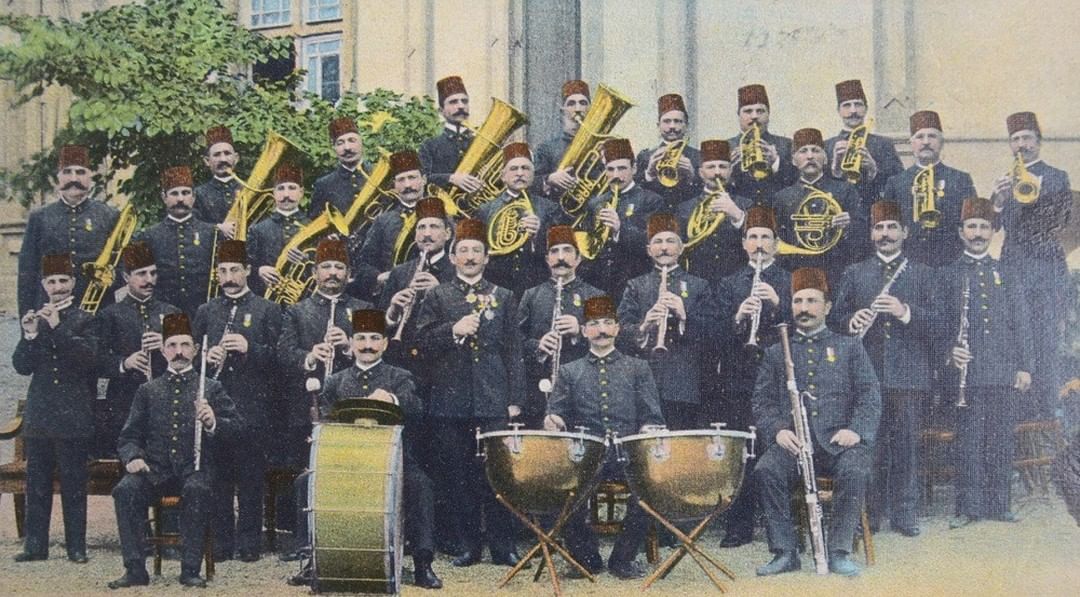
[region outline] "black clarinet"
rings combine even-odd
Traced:
[[[221,339],[218,344],[220,346],[223,341],[225,336],[233,332],[232,327],[233,327],[238,305],[233,305],[230,310],[229,316],[224,327]],[[217,381],[224,368],[228,355],[226,355],[217,367],[212,378],[213,380]]]

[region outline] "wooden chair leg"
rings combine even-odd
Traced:
[[[656,525],[650,522],[646,539],[646,557],[649,564],[656,564],[659,560],[659,546],[658,535]]]
[[[273,482],[267,484],[267,490],[264,499],[264,519],[266,527],[266,535],[270,552],[276,552],[276,500],[277,494]]]
[[[211,526],[207,523],[205,532],[204,549],[204,556],[207,580],[212,580],[215,574],[215,561],[213,555],[214,544],[213,537],[213,531]]]
[[[868,511],[864,505],[861,514],[863,541],[863,548],[867,566],[873,566],[875,563],[875,554],[873,542],[873,535],[869,523]]]
[[[20,540],[25,538],[25,529],[24,524],[25,520],[25,507],[26,501],[25,494],[13,494],[13,499],[16,524],[17,536]]]
[[[154,551],[153,572],[155,576],[160,576],[162,569],[162,548],[160,542],[162,535],[161,507],[155,504],[151,509],[153,519],[152,522],[152,532],[155,539],[154,546]]]

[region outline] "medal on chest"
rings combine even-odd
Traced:
[[[85,221],[85,230],[89,232],[94,230],[93,229],[93,224],[91,219],[88,217]]]
[[[993,272],[995,283],[996,286],[1000,286],[1002,285],[1002,281],[1000,275],[1000,273],[996,270],[993,271]]]
[[[246,328],[250,328],[252,324],[252,320],[251,315],[250,313],[245,313],[243,319],[242,325]]]
[[[193,244],[198,247],[201,243],[199,232],[195,231],[193,239]]]
[[[832,347],[826,347],[826,360],[830,363],[835,363],[837,359],[835,351]]]

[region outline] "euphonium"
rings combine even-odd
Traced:
[[[914,177],[911,191],[913,199],[913,213],[914,221],[920,224],[925,229],[934,229],[940,224],[941,214],[936,207],[936,199],[943,195],[943,183],[936,186],[934,176],[934,167],[930,166],[922,169]]]
[[[756,180],[764,180],[771,172],[771,167],[765,157],[761,141],[761,128],[755,121],[740,137],[741,161],[741,168]]]
[[[602,84],[598,87],[588,111],[581,121],[581,125],[568,146],[556,168],[557,170],[572,169],[572,174],[577,181],[574,187],[564,192],[559,199],[559,203],[566,214],[573,216],[585,208],[590,198],[603,192],[608,183],[602,173],[594,175],[594,170],[600,171],[603,163],[600,148],[603,141],[610,137],[609,133],[618,121],[633,104],[617,92]]]
[[[102,299],[111,287],[115,279],[115,269],[119,262],[124,248],[129,242],[135,230],[137,223],[137,216],[134,211],[133,204],[129,202],[121,211],[117,220],[99,255],[95,261],[82,264],[83,271],[89,282],[81,300],[80,308],[89,313],[94,314],[99,309]]]
[[[342,216],[348,234],[350,254],[358,249],[356,245],[357,239],[363,238],[360,232],[367,228],[386,209],[393,194],[383,190],[389,176],[390,168],[388,154],[384,154],[379,159],[368,174],[364,184],[354,197],[352,202],[347,210]],[[384,201],[378,201],[384,197],[388,199]]]
[[[798,246],[811,252],[802,254],[823,254],[838,244],[843,235],[843,229],[831,226],[833,218],[843,212],[843,208],[831,194],[815,187],[806,185],[810,192],[800,203],[797,210],[790,217],[793,223],[794,240],[798,243]],[[781,254],[785,254],[782,245],[777,249]]]
[[[535,215],[534,209],[527,193],[523,190],[518,198],[511,201],[496,211],[491,217],[488,223],[487,238],[489,254],[494,256],[510,254],[518,249],[531,239],[532,235],[521,228],[521,219],[527,215]]]
[[[1035,202],[1038,198],[1040,190],[1040,184],[1038,178],[1030,173],[1025,164],[1019,150],[1016,154],[1011,174],[1014,182],[1012,188],[1013,196],[1018,203],[1025,204],[1029,204]]]
[[[596,218],[592,231],[585,231],[575,230],[574,235],[581,256],[590,260],[594,259],[599,255],[610,236],[611,228]],[[611,199],[606,207],[617,211],[620,195],[620,186],[613,186]]]
[[[856,127],[849,134],[847,147],[839,165],[841,171],[849,183],[854,184],[858,184],[861,179],[861,167],[863,158],[861,150],[865,148],[867,142],[869,126],[872,121],[868,119],[864,124]]]
[[[275,268],[281,278],[279,282],[267,288],[264,297],[279,304],[291,305],[297,303],[314,289],[314,280],[311,273],[314,265],[315,252],[319,241],[327,235],[335,233],[344,236],[348,234],[348,227],[344,217],[329,202],[325,211],[301,229],[286,243],[275,262]],[[293,248],[305,254],[303,261],[296,262],[289,259],[289,253]]]
[[[661,185],[668,188],[675,187],[679,182],[678,164],[683,154],[686,144],[685,140],[680,139],[668,145],[663,156],[656,164],[657,178]]]
[[[724,212],[714,213],[708,206],[716,196],[725,191],[722,183],[718,177],[716,181],[719,186],[718,190],[707,193],[690,214],[687,224],[686,235],[687,241],[684,247],[687,251],[711,235],[722,223],[727,218]]]

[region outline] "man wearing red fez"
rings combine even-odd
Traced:
[[[481,560],[485,541],[495,564],[514,566],[519,560],[514,543],[513,527],[508,511],[497,503],[484,475],[482,464],[474,458],[476,429],[488,430],[503,429],[509,420],[520,416],[525,397],[522,342],[517,320],[517,300],[513,293],[485,279],[484,273],[488,260],[485,225],[479,220],[466,218],[458,223],[450,258],[456,272],[455,278],[428,291],[416,315],[416,334],[421,352],[429,357],[431,388],[428,394],[429,427],[443,487],[449,488],[454,521],[466,551],[452,562],[457,567],[471,566]]]
[[[701,184],[695,175],[700,163],[700,156],[698,150],[688,144],[688,112],[681,95],[669,92],[658,99],[657,124],[661,142],[657,147],[641,150],[636,159],[636,178],[639,184],[656,193],[664,200],[663,209],[673,211],[679,203],[695,196],[700,192]],[[682,145],[681,154],[674,165],[675,172],[671,172],[668,164],[664,163],[666,169],[662,178],[658,170],[658,164],[680,150],[673,149],[677,145]],[[668,179],[672,174],[676,180],[672,186],[668,186],[672,181]]]
[[[380,274],[380,282],[385,281],[390,271],[395,265],[395,249],[403,235],[411,236],[416,222],[415,210],[418,201],[424,197],[427,179],[422,172],[418,154],[410,149],[394,153],[390,157],[390,176],[397,201],[377,217],[370,227],[357,256],[358,260],[375,268]],[[410,250],[407,256],[411,257],[416,254]]]
[[[1035,338],[1035,367],[1032,392],[1034,399],[1025,402],[1036,409],[1023,414],[1041,419],[1051,419],[1057,399],[1057,389],[1073,375],[1065,370],[1059,352],[1063,322],[1072,299],[1067,265],[1059,231],[1069,220],[1072,201],[1071,185],[1067,173],[1051,166],[1041,159],[1041,129],[1036,115],[1031,112],[1019,112],[1009,116],[1006,120],[1010,151],[1014,155],[1011,170],[994,181],[994,189],[991,197],[998,215],[997,226],[1005,228],[1005,238],[1001,253],[1001,261],[1016,268],[1024,277],[1023,285],[1028,305],[1039,305],[1031,310],[1032,328],[1041,331]],[[1029,203],[1021,203],[1014,194],[1016,155],[1023,162],[1031,180],[1036,183],[1035,200]]]
[[[240,154],[236,151],[230,130],[224,126],[213,126],[205,132],[205,151],[202,160],[211,173],[211,179],[194,188],[195,199],[193,211],[196,219],[215,224],[223,224],[240,186],[239,181],[233,176],[233,172],[240,158]],[[236,222],[232,222],[218,228],[230,238],[235,234]]]
[[[21,320],[21,335],[12,357],[12,364],[18,374],[31,376],[21,430],[26,461],[26,484],[25,537],[22,551],[13,556],[16,562],[43,560],[48,558],[50,516],[53,500],[53,478],[55,469],[59,470],[67,559],[77,563],[86,563],[87,463],[94,429],[91,406],[96,397],[96,372],[93,367],[95,353],[89,326],[92,316],[77,307],[73,293],[75,285],[74,270],[69,253],[44,255],[39,266],[43,277],[39,282],[49,300],[36,310],[26,311]]]
[[[671,214],[659,212],[650,217],[647,228],[648,242],[646,249],[653,266],[651,271],[628,281],[618,308],[619,318],[632,340],[633,353],[648,360],[660,391],[662,413],[669,428],[679,430],[696,428],[702,404],[701,373],[704,344],[712,324],[712,293],[707,281],[687,273],[679,264],[683,247],[678,220]]]
[[[892,140],[887,137],[868,132],[870,127],[866,130],[865,143],[858,155],[862,156],[860,169],[857,174],[842,172],[841,167],[848,149],[852,131],[865,124],[870,124],[867,120],[867,99],[860,81],[856,79],[839,82],[835,87],[838,113],[842,122],[841,130],[837,135],[825,140],[825,149],[831,163],[829,174],[835,178],[843,178],[854,184],[858,190],[864,206],[868,207],[878,197],[888,178],[903,171],[903,166]]]
[[[958,516],[950,521],[950,528],[959,528],[981,520],[1015,522],[1020,519],[1011,509],[1010,488],[1014,450],[1014,428],[1023,412],[1036,368],[1031,312],[1041,307],[1040,303],[1029,305],[1025,299],[1024,278],[1015,267],[1000,262],[988,254],[997,214],[990,200],[971,197],[963,201],[959,233],[964,249],[959,259],[937,273],[940,285],[934,299],[944,307],[940,335],[950,346],[946,355],[950,364],[942,370],[943,385],[949,390],[943,396],[946,403],[956,405],[956,469],[958,473]],[[966,325],[965,340],[960,342],[960,329]]]
[[[45,255],[67,253],[78,267],[74,273],[75,285],[73,292],[77,302],[81,300],[90,282],[80,264],[96,261],[118,220],[118,210],[92,197],[93,181],[89,151],[85,146],[68,145],[61,147],[56,175],[56,193],[58,200],[29,212],[18,257],[17,309],[20,314],[39,307],[48,299],[41,286],[42,276],[40,266]],[[102,303],[109,304],[112,300],[111,293],[106,293]]]
[[[437,81],[437,87],[439,108],[444,120],[444,128],[440,134],[424,141],[420,146],[419,155],[423,172],[433,184],[449,190],[451,185],[467,193],[475,192],[481,189],[483,184],[479,178],[471,174],[459,174],[455,172],[460,161],[473,139],[473,132],[465,124],[470,115],[469,96],[462,80],[459,76],[449,76]]]
[[[935,328],[933,287],[936,282],[931,270],[925,265],[909,260],[903,249],[909,227],[902,219],[900,206],[893,202],[882,200],[872,204],[870,221],[870,239],[876,254],[849,266],[840,278],[830,322],[835,329],[861,337],[881,385],[883,412],[878,444],[875,449],[875,465],[868,496],[871,526],[875,531],[887,515],[892,530],[912,538],[920,533],[917,516],[918,494],[918,446],[922,421],[928,420],[934,366],[932,338]]]
[[[714,139],[701,142],[700,163],[696,174],[703,185],[700,194],[680,203],[675,212],[686,238],[684,265],[689,273],[705,279],[712,285],[742,265],[742,257],[739,249],[740,233],[745,214],[751,203],[748,198],[730,195],[725,187],[731,175],[730,147],[727,141]],[[695,224],[697,232],[692,236],[688,225],[695,211],[704,206]],[[702,225],[712,218],[723,218],[711,233]]]
[[[562,366],[548,405],[543,427],[550,432],[585,427],[587,433],[600,437],[615,433],[623,437],[645,431],[664,424],[657,387],[648,363],[617,350],[615,341],[621,329],[614,302],[607,294],[586,299],[583,308],[582,334],[588,343],[588,354]],[[645,572],[635,560],[648,528],[646,515],[638,505],[636,496],[631,496],[622,525],[607,562],[609,571],[620,580],[643,577]],[[578,509],[567,523],[564,534],[568,551],[591,573],[596,574],[605,569],[595,534],[587,522],[585,509]],[[604,479],[626,481],[625,472],[614,451],[610,451],[601,473]]]
[[[571,169],[555,170],[558,164],[579,128],[591,105],[591,97],[589,85],[584,81],[575,79],[566,81],[562,86],[560,109],[561,132],[556,136],[540,144],[535,151],[536,178],[541,182],[545,194],[553,198],[572,188],[576,183],[576,179],[571,173]]]
[[[799,173],[799,181],[775,194],[772,204],[776,211],[779,239],[803,249],[818,249],[833,244],[826,252],[813,255],[788,255],[783,261],[786,269],[793,270],[799,267],[819,267],[825,269],[831,278],[838,279],[846,266],[862,259],[868,252],[868,244],[863,233],[867,229],[865,212],[856,188],[845,180],[827,176],[827,158],[821,133],[818,129],[804,128],[794,133],[792,162]],[[823,192],[830,196],[837,206],[832,206],[824,199],[808,199],[811,195]],[[819,223],[806,220],[807,215],[820,215],[825,219]],[[808,226],[820,226],[820,241],[817,232],[801,232]]]
[[[954,231],[960,226],[960,210],[962,202],[965,198],[976,195],[976,190],[969,174],[945,165],[941,161],[942,150],[945,142],[941,119],[937,113],[932,111],[918,111],[910,117],[910,146],[916,162],[909,168],[887,180],[881,198],[895,202],[900,206],[904,220],[910,228],[907,250],[911,258],[932,267],[940,267],[950,263],[962,253],[962,244]],[[915,200],[912,190],[917,175],[920,181],[928,181],[926,170],[931,170],[933,174],[933,185],[936,190],[934,204],[940,215],[940,221],[932,227],[918,221],[914,212]]]
[[[873,366],[859,338],[834,333],[825,326],[832,304],[824,270],[803,267],[792,274],[791,285],[795,330],[790,335],[790,349],[797,389],[814,397],[803,400],[809,427],[816,473],[833,478],[831,514],[825,533],[829,571],[840,576],[856,576],[861,570],[849,557],[873,461],[873,449],[881,415],[881,394]],[[766,519],[768,544],[774,559],[755,570],[759,577],[799,570],[801,566],[796,529],[792,516],[791,495],[801,484],[796,458],[802,446],[795,432],[787,384],[784,350],[779,342],[764,350],[752,399],[758,435],[765,448],[753,471]]]
[[[214,473],[223,442],[239,432],[243,423],[224,387],[208,373],[202,379],[195,360],[201,347],[195,343],[187,316],[177,312],[163,318],[161,351],[169,365],[163,375],[141,385],[135,393],[130,414],[119,437],[119,455],[126,474],[112,491],[125,572],[123,576],[108,583],[110,589],[149,585],[149,577],[145,568],[147,513],[150,506],[165,495],[180,495],[181,586],[206,587],[207,583],[200,575],[206,531],[210,523]],[[195,450],[196,425],[201,427],[201,449]]]
[[[194,218],[192,211],[194,202],[192,174],[188,166],[177,166],[166,169],[161,176],[161,197],[165,207],[165,217],[161,222],[137,233],[136,238],[149,244],[155,257],[158,272],[157,293],[161,299],[176,306],[193,318],[199,306],[206,302],[215,246],[226,238],[214,225]]]
[[[774,193],[794,182],[797,177],[797,172],[791,165],[792,142],[790,138],[772,134],[768,129],[769,120],[771,115],[769,100],[765,87],[759,84],[751,84],[739,88],[737,113],[739,121],[740,134],[728,139],[732,151],[733,173],[728,190],[750,198],[756,202],[768,202]],[[752,137],[748,133],[755,125],[759,128],[761,141],[759,145],[764,163],[764,178],[759,179],[750,171],[743,167],[742,161],[743,145],[739,142],[745,134],[748,141]]]
[[[342,213],[346,213],[354,198],[367,181],[371,167],[363,161],[363,141],[355,121],[349,117],[338,117],[330,121],[328,128],[330,142],[338,161],[337,166],[331,171],[318,178],[314,184],[308,214],[312,220],[325,211],[327,203],[332,205]]]
[[[207,356],[208,374],[221,382],[244,421],[243,429],[220,443],[214,486],[215,490],[213,511],[215,559],[229,560],[234,557],[244,562],[254,562],[260,558],[265,474],[272,403],[278,398],[272,373],[276,368],[275,347],[281,331],[281,310],[279,305],[254,294],[247,286],[252,269],[248,264],[247,249],[243,241],[225,240],[218,243],[216,272],[221,294],[199,308],[193,325],[196,338],[208,338]],[[234,496],[239,506],[234,513]]]
[[[290,162],[283,162],[275,168],[273,178],[274,211],[248,230],[247,241],[248,262],[253,274],[249,278],[249,285],[252,292],[260,296],[264,295],[267,289],[280,282],[281,277],[275,266],[287,242],[311,221],[298,209],[304,193],[302,168]],[[305,258],[295,250],[291,255],[290,263],[300,263]]]

